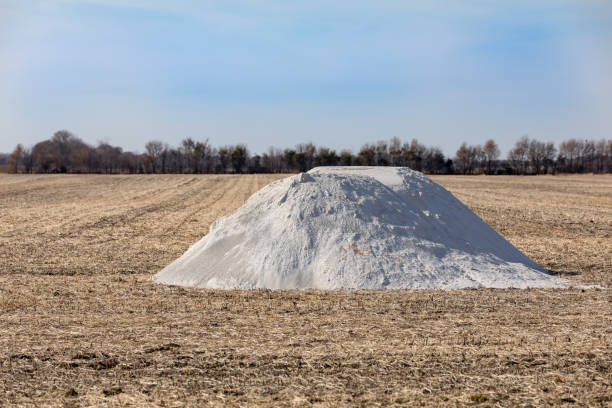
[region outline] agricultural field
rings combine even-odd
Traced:
[[[612,406],[612,293],[606,289],[519,290],[397,291],[219,291],[155,285],[148,279],[202,237],[215,219],[240,207],[251,194],[282,175],[169,175],[129,176],[0,174],[0,406],[245,406],[249,405],[280,406]],[[587,175],[526,177],[432,176],[517,247],[548,270],[581,285],[612,286],[612,177]]]

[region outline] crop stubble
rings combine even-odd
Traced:
[[[223,176],[28,176],[0,175],[0,405],[254,405],[466,405],[611,405],[612,396],[612,298],[608,290],[549,290],[375,291],[225,291],[201,290],[153,285],[147,279],[205,234],[211,222],[241,205],[254,192],[280,175]],[[439,177],[434,177],[508,239],[542,265],[580,284],[612,284],[612,176],[508,177]]]

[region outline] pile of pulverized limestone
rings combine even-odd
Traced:
[[[156,282],[168,284],[209,288],[245,288],[392,289],[407,288],[430,289],[452,289],[476,287],[515,288],[568,286],[566,281],[548,274],[491,228],[450,193],[421,173],[406,168],[388,167],[321,167],[270,184],[255,194],[237,211],[216,221],[210,228],[210,232],[179,258],[153,277]]]

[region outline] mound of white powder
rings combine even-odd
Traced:
[[[478,287],[508,288],[568,286],[568,282],[551,276],[492,229],[444,188],[428,179],[424,174],[406,168],[382,167],[321,167],[270,184],[255,194],[237,211],[216,221],[211,227],[209,233],[184,254],[153,277],[154,281],[167,284],[208,288],[308,288],[331,289],[343,288],[384,289],[414,288],[423,289],[452,289]]]

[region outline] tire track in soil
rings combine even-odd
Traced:
[[[87,275],[129,273],[147,273],[178,257],[188,245],[201,237],[215,219],[234,210],[262,186],[287,175],[249,175],[87,176],[45,177],[43,181],[49,184],[31,191],[30,196],[19,198],[28,202],[28,208],[12,207],[3,219],[6,230],[0,234],[0,274],[23,273],[61,275]],[[32,186],[26,175],[23,188],[28,189]],[[3,201],[9,205],[13,199],[10,195]],[[10,190],[19,194],[19,188],[14,186]],[[4,181],[0,176],[0,190]]]
[[[239,191],[246,189],[250,194],[254,193],[252,184],[247,186],[243,186],[245,178],[237,176],[231,179],[230,178],[231,184],[213,196],[206,196],[207,200],[203,202],[200,206],[186,216],[175,226],[162,232],[162,234],[172,234],[177,232],[197,214],[205,210],[209,210],[212,215],[213,220],[203,224],[208,224],[202,229],[207,231],[210,226],[215,219],[219,218],[219,216],[214,216],[221,212],[216,208],[218,207],[226,211],[228,215],[233,210],[241,205],[235,206],[231,205],[228,207],[220,205],[226,197],[235,197]],[[210,220],[210,215],[205,218]]]
[[[198,181],[195,176],[172,187],[167,186],[150,189],[134,197],[128,198],[125,195],[131,188],[140,184],[141,178],[150,176],[124,176],[126,184],[125,191],[114,188],[109,189],[108,193],[101,195],[95,204],[87,207],[81,212],[79,217],[74,216],[67,221],[53,228],[70,232],[60,236],[65,237],[77,237],[84,231],[96,229],[113,228],[121,224],[127,226],[133,223],[143,216],[170,208],[177,203],[183,201],[184,197],[191,194],[198,188],[194,187],[187,191],[179,191],[184,187]],[[108,209],[108,202],[116,201],[113,195],[121,194],[121,200],[112,208],[118,213],[100,216],[98,220],[86,222],[98,208]],[[216,180],[203,180],[211,183],[206,190],[211,190],[217,187]],[[154,201],[159,201],[152,204],[141,206],[133,202],[137,200],[142,204]],[[129,180],[128,177],[139,177],[139,179]],[[167,180],[159,180],[164,183]],[[85,222],[80,223],[81,219]]]

